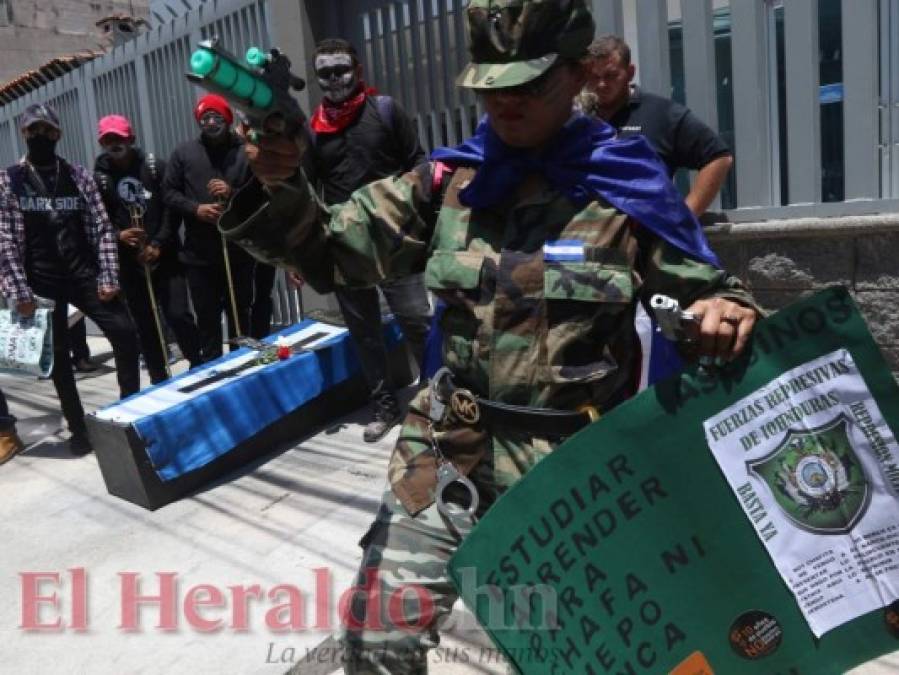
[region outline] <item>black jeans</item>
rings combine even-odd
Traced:
[[[387,367],[387,353],[383,338],[380,305],[377,288],[352,289],[339,286],[335,294],[348,329],[357,349],[363,372],[374,399],[390,405],[396,403]],[[390,308],[398,321],[410,349],[418,365],[421,366],[425,342],[430,326],[430,307],[421,275],[413,275],[380,286]]]
[[[170,327],[183,354],[192,368],[202,363],[200,352],[200,340],[196,323],[190,308],[186,279],[180,269],[172,263],[165,263],[152,272],[151,277],[158,307],[162,314],[163,337],[166,324]],[[151,381],[155,384],[164,381],[167,377],[166,370],[167,350],[163,350],[143,269],[140,265],[122,261],[120,277],[128,308],[134,322]]]
[[[73,361],[90,360],[90,350],[87,342],[86,327],[86,323],[83,317],[69,328],[69,336],[71,351],[71,356]]]
[[[254,295],[251,310],[250,329],[249,333],[252,338],[261,339],[269,335],[271,331],[271,325],[273,309],[272,292],[275,280],[276,268],[257,261],[255,265],[254,282]]]
[[[16,418],[9,413],[8,404],[2,389],[0,389],[0,432],[14,431],[15,429]]]
[[[53,314],[53,339],[54,363],[51,375],[69,429],[74,433],[86,432],[84,413],[72,368],[68,330],[67,304],[71,303],[97,324],[112,345],[121,399],[131,395],[140,390],[138,358],[139,351],[135,329],[123,300],[118,296],[107,302],[101,302],[98,296],[96,281],[92,279],[77,280],[69,278],[64,284],[46,285],[32,282],[31,287],[37,295],[54,300],[56,304]]]
[[[232,266],[232,272],[238,319],[242,333],[236,331],[233,323],[232,310],[224,265],[187,265],[187,279],[196,316],[200,340],[200,354],[203,362],[210,361],[223,355],[223,339],[221,321],[222,311],[226,314],[230,336],[235,337],[239,334],[246,334],[250,327],[250,308],[253,296],[253,264],[240,263]]]

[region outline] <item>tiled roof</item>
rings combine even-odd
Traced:
[[[74,54],[57,57],[51,60],[37,69],[26,72],[0,87],[0,105],[8,103],[42,86],[50,81],[58,78],[105,53],[101,51],[86,50]]]

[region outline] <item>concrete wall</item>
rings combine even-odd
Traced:
[[[714,226],[708,230],[710,241],[727,269],[742,278],[749,285],[758,301],[767,309],[776,309],[826,286],[838,284],[848,287],[863,313],[872,332],[894,373],[899,373],[899,214],[884,215],[778,221]]]
[[[115,14],[127,14],[145,19],[148,15],[148,0],[0,0],[0,84],[5,83],[30,70],[36,69],[53,58],[89,49],[99,50],[103,42],[95,23],[98,19]]]

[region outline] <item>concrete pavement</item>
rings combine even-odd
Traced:
[[[0,606],[0,673],[107,674],[281,674],[338,629],[336,609],[340,594],[350,586],[361,555],[357,543],[374,516],[384,487],[387,458],[397,431],[373,446],[361,443],[362,410],[301,443],[280,449],[222,482],[152,513],[106,493],[94,455],[78,458],[69,455],[52,383],[24,376],[2,374],[0,381],[29,449],[0,469],[0,487],[4,506],[0,529],[0,596],[9,600]],[[45,580],[39,594],[58,592],[65,631],[21,631],[23,572],[59,573],[61,584]],[[435,673],[502,673],[487,637],[479,629],[465,638],[450,639],[433,657]],[[121,629],[122,579],[136,581],[141,595],[159,594],[163,578],[171,578],[180,607],[176,607],[177,626],[161,629],[158,605],[142,609],[138,631]],[[96,374],[78,374],[78,385],[87,411],[116,400],[115,374],[106,366]],[[304,625],[276,631],[266,623],[286,623],[287,612],[279,619],[267,613],[288,602],[290,590],[277,590],[278,585],[289,585],[302,592]],[[182,607],[190,592],[210,594],[222,593],[222,607],[204,608],[191,626]],[[85,632],[72,630],[73,591],[87,598]],[[246,619],[240,615],[232,586],[247,588]],[[91,337],[92,349],[101,359],[110,358],[105,340]],[[461,649],[458,661],[483,659],[480,667],[445,662]],[[58,615],[48,603],[37,622],[51,623]],[[196,626],[218,616],[222,626],[208,632]],[[77,577],[84,570],[86,592],[78,593]],[[192,592],[198,585],[213,587]]]
[[[0,469],[0,488],[4,506],[0,529],[0,605],[0,673],[203,675],[207,673],[280,675],[336,631],[339,596],[350,585],[360,557],[357,542],[374,515],[385,483],[386,461],[397,431],[373,446],[360,442],[364,412],[347,417],[303,442],[274,450],[270,455],[221,482],[153,513],[107,494],[93,455],[75,459],[68,453],[52,382],[3,374],[0,382],[30,449]],[[483,631],[456,629],[432,657],[432,674],[506,673]],[[169,622],[156,605],[144,607],[134,630],[123,628],[131,618],[121,615],[123,583],[144,595],[157,595],[169,580],[176,602]],[[89,411],[116,399],[115,376],[108,364],[97,374],[77,375],[85,409]],[[59,574],[59,584],[45,577],[37,593],[47,596],[57,593],[61,612],[46,604],[39,616],[23,617],[22,591],[29,572]],[[302,624],[289,627],[285,606],[293,597],[288,585],[302,593]],[[854,671],[866,675],[899,673],[899,656]],[[20,628],[24,620],[50,624],[60,615],[66,628],[27,633]],[[191,617],[183,609],[187,597],[211,602]],[[93,352],[111,363],[106,341],[91,337]],[[455,623],[471,626],[474,620],[458,605]],[[328,673],[323,663],[301,669],[307,675]],[[331,651],[318,652],[326,662]]]

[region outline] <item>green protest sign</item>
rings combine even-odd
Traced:
[[[642,393],[564,443],[495,504],[452,558],[449,571],[462,596],[511,662],[523,673],[675,673],[679,675],[763,673],[790,675],[838,673],[899,647],[899,390],[847,291],[833,287],[759,322],[749,353],[714,377],[695,369]]]

